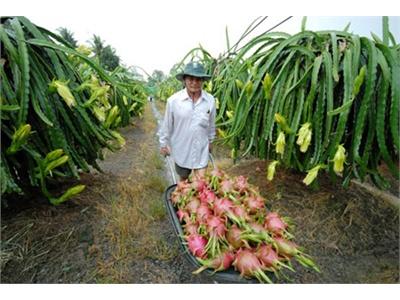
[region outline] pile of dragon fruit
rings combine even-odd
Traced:
[[[288,218],[282,217],[276,212],[268,211],[265,205],[265,200],[260,194],[257,188],[249,184],[244,176],[230,178],[227,174],[220,170],[215,169],[201,178],[192,177],[188,180],[179,182],[171,195],[171,200],[177,211],[177,216],[182,226],[189,251],[195,256],[202,266],[192,273],[197,274],[208,268],[214,269],[215,272],[226,270],[232,267],[244,278],[256,278],[261,282],[273,283],[269,275],[274,274],[276,278],[284,277],[289,279],[286,274],[293,270],[292,259],[296,259],[303,266],[320,272],[318,268],[309,255],[293,242],[293,235],[289,232],[293,226]],[[285,268],[288,272],[282,272]]]

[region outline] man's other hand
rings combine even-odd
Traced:
[[[160,150],[160,154],[164,156],[166,156],[170,155],[171,152],[169,147],[167,146],[163,147],[161,147]]]

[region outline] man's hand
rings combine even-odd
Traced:
[[[169,147],[167,146],[163,147],[161,147],[160,150],[160,154],[164,156],[166,156],[170,155],[171,152]]]

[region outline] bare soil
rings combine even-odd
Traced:
[[[193,267],[186,259],[180,248],[162,200],[163,192],[170,184],[163,161],[158,155],[158,145],[156,133],[156,122],[148,105],[143,119],[137,119],[135,123],[120,130],[127,142],[123,149],[114,153],[106,153],[106,159],[100,163],[104,173],[94,171],[89,174],[82,174],[80,182],[88,187],[77,197],[57,207],[51,206],[46,199],[36,196],[29,199],[8,199],[9,206],[1,208],[1,283],[213,283],[215,278],[204,275],[192,275]],[[294,233],[296,240],[315,260],[322,272],[318,274],[295,264],[296,273],[289,274],[294,283],[399,283],[399,210],[352,184],[347,190],[321,175],[318,189],[307,187],[301,182],[305,174],[298,174],[290,170],[279,169],[273,182],[266,181],[267,162],[248,158],[233,166],[227,157],[229,150],[219,145],[214,151],[217,164],[232,176],[243,175],[249,178],[249,182],[258,187],[268,202],[268,208],[279,211],[283,215],[291,218],[296,225]],[[64,183],[65,187],[71,185],[72,181]]]

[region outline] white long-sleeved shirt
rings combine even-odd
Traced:
[[[203,90],[199,99],[194,103],[188,94],[186,88],[168,98],[166,108],[165,115],[159,133],[160,147],[170,146],[172,157],[179,166],[190,169],[197,169],[206,167],[208,163],[209,144],[215,139],[215,123],[216,109],[214,97]]]

